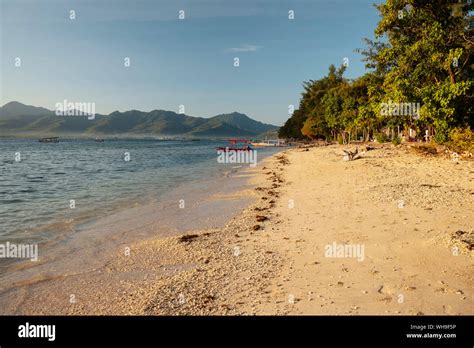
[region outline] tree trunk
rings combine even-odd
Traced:
[[[448,69],[450,77],[451,83],[455,84],[456,82],[456,78],[451,66],[449,66],[449,69]]]

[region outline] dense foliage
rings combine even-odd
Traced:
[[[280,130],[280,137],[300,139],[305,138],[315,139],[320,138],[336,140],[343,142],[361,138],[367,140],[384,131],[392,138],[398,138],[396,132],[410,128],[417,131],[417,136],[422,138],[426,130],[439,144],[448,141],[454,128],[474,128],[474,118],[472,104],[474,83],[472,78],[474,69],[473,60],[472,17],[471,12],[474,5],[453,3],[446,1],[404,0],[387,0],[384,4],[376,5],[381,18],[375,30],[376,41],[365,39],[368,47],[357,51],[363,54],[368,73],[354,81],[343,78],[345,67],[337,68],[331,65],[327,76],[320,79],[303,82],[304,89],[299,107]]]

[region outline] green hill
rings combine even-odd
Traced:
[[[17,102],[10,102],[0,108],[0,135],[5,136],[38,135],[65,135],[69,134],[80,135],[154,135],[204,137],[220,137],[243,136],[255,137],[266,132],[277,130],[277,126],[262,123],[252,119],[245,115],[235,112],[228,114],[223,114],[208,118],[195,117],[164,110],[155,110],[148,112],[133,110],[122,112],[116,111],[106,115],[96,114],[94,119],[90,120],[85,116],[57,116],[55,112],[44,108],[27,105]]]

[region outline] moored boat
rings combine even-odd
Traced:
[[[249,145],[250,141],[243,139],[228,139],[230,146],[226,146],[216,147],[217,151],[225,152],[244,151],[250,151],[255,150]],[[243,144],[245,145],[238,146],[238,144]]]
[[[255,147],[286,147],[287,145],[285,141],[286,140],[276,139],[274,140],[265,140],[258,142],[251,142],[251,145]]]
[[[44,137],[46,138],[41,138],[40,137],[39,142],[46,143],[59,143],[59,137]]]

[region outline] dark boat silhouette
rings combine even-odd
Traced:
[[[44,137],[46,138],[41,138],[40,137],[39,142],[46,143],[59,143],[59,137]]]

